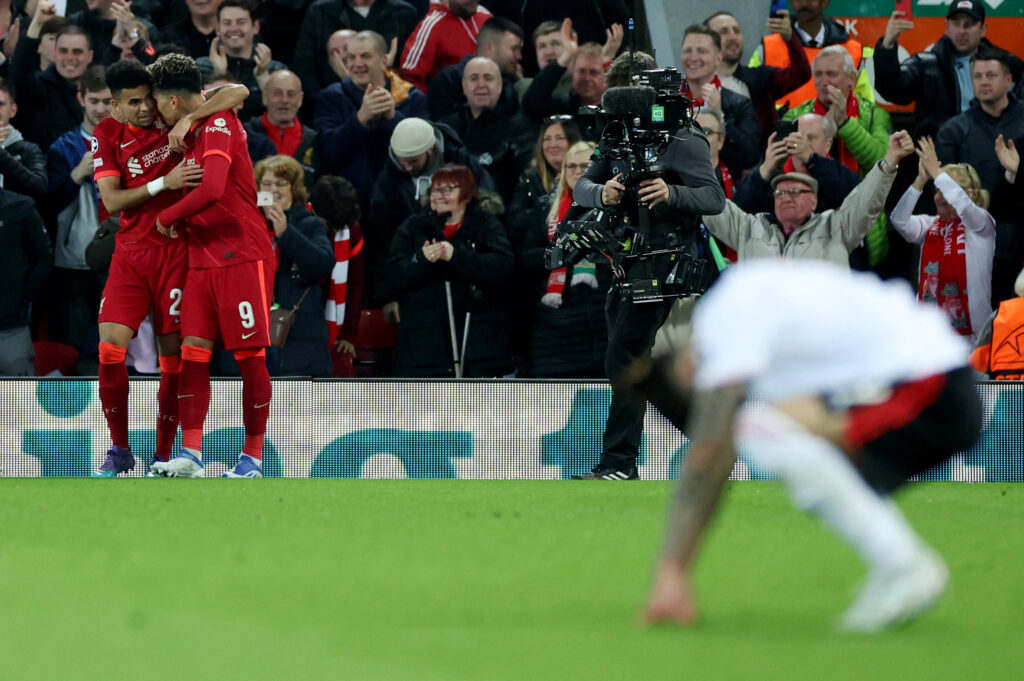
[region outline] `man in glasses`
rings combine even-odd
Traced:
[[[759,257],[783,257],[823,259],[848,267],[850,253],[862,240],[882,210],[900,160],[914,152],[911,136],[906,131],[899,131],[890,136],[885,156],[874,165],[862,182],[843,202],[838,209],[815,213],[818,203],[818,181],[805,173],[789,172],[777,176],[771,180],[774,202],[774,211],[754,214],[745,212],[733,202],[727,200],[725,209],[721,214],[705,216],[704,222],[713,235],[736,250],[740,260]]]

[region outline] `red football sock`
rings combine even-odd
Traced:
[[[124,449],[129,449],[128,430],[128,409],[129,379],[125,362],[127,349],[110,343],[99,342],[99,363],[98,375],[100,399],[114,446]]]
[[[243,420],[245,431],[245,443],[241,452],[259,461],[262,459],[263,444],[272,392],[270,379],[265,360],[265,350],[238,350],[233,353],[239,367],[243,383]]]
[[[174,439],[179,423],[178,394],[179,381],[181,370],[181,359],[177,356],[160,356],[161,379],[158,394],[158,411],[157,436],[155,457],[163,461],[167,461],[170,455]]]
[[[208,411],[210,399],[210,372],[209,365],[213,350],[191,346],[182,346],[181,363],[181,372],[178,389],[179,411],[183,437],[182,447],[197,452],[201,452],[202,446],[203,425]]]

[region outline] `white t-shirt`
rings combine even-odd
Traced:
[[[693,320],[693,346],[697,361],[695,388],[705,391],[737,383],[750,383],[751,391],[771,401],[809,395],[830,394],[882,387],[946,372],[966,365],[969,349],[935,306],[919,304],[905,282],[882,282],[874,274],[856,273],[823,261],[760,259],[730,267],[719,282],[698,302]]]

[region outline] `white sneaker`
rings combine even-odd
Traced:
[[[204,477],[204,468],[201,460],[183,450],[178,456],[166,462],[159,461],[152,464],[150,467],[151,472],[163,477],[176,477],[199,478]]]
[[[913,563],[900,569],[879,571],[872,574],[855,601],[840,619],[839,626],[842,630],[856,632],[876,632],[909,621],[932,607],[942,595],[948,582],[948,571],[941,559],[931,551],[926,551]]]

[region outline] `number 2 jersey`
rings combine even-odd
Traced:
[[[119,177],[122,189],[130,189],[142,186],[169,173],[180,161],[180,155],[171,151],[168,141],[168,129],[159,121],[147,128],[139,128],[116,121],[113,117],[107,117],[94,128],[92,147],[94,181],[108,176]],[[156,230],[156,219],[160,212],[180,200],[182,196],[180,191],[166,190],[137,206],[123,210],[120,217],[121,230],[115,236],[117,248],[124,250],[138,250],[166,245],[171,241]]]
[[[163,226],[186,226],[190,269],[202,269],[228,266],[275,257],[267,222],[256,204],[256,188],[252,164],[247,148],[245,131],[237,117],[232,111],[222,111],[196,124],[185,138],[191,149],[183,155],[187,164],[200,164],[205,169],[201,184],[187,192],[182,200],[164,209],[159,216]]]

